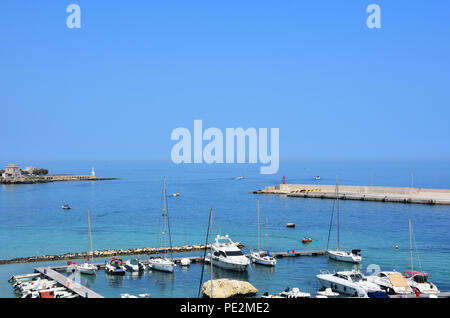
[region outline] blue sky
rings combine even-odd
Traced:
[[[38,1],[2,0],[0,15],[0,107],[2,122],[0,161],[31,159],[168,159],[174,142],[170,140],[170,132],[177,127],[193,128],[193,119],[202,119],[204,127],[280,128],[280,159],[293,158],[450,158],[450,109],[450,36],[449,1],[324,1],[268,1],[264,0],[228,1]],[[66,6],[76,2],[81,8],[82,29],[67,29],[66,24]],[[382,29],[368,29],[366,8],[371,2],[381,6]]]

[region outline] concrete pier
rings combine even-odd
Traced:
[[[400,203],[423,204],[450,205],[450,189],[430,189],[424,188],[390,187],[354,186],[339,186],[339,199],[344,200],[355,200],[368,201],[389,202]],[[285,195],[289,197],[317,198],[322,199],[336,199],[336,185],[282,184],[278,186],[269,186],[262,190],[254,191],[255,194],[270,194]]]

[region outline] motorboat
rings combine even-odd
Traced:
[[[283,298],[310,298],[311,296],[311,294],[306,292],[301,292],[298,288],[294,288],[291,290],[288,289],[290,288],[286,288],[286,290],[280,293],[280,296]]]
[[[142,294],[138,294],[138,296],[133,295],[128,293],[122,293],[124,294],[120,294],[121,298],[149,298],[152,296],[148,293]]]
[[[322,178],[319,176],[315,176],[314,178],[315,180],[319,180]]]
[[[205,261],[210,263],[215,266],[225,269],[237,271],[245,271],[250,263],[250,261],[229,237],[228,235],[223,236],[217,235],[215,239],[215,243],[211,244],[211,252],[206,255]]]
[[[258,250],[254,252],[251,252],[250,257],[253,263],[268,266],[275,266],[276,264],[276,259],[272,256],[268,250],[268,239],[267,220],[266,223],[266,228],[267,248],[267,252],[265,252],[261,251],[260,246],[260,232],[259,211],[259,199],[257,202],[257,217],[258,223],[257,221],[258,227]]]
[[[69,210],[72,208],[67,204],[65,204],[60,207],[65,210]]]
[[[126,270],[124,265],[122,259],[119,258],[115,256],[114,256],[106,263],[105,268],[106,273],[116,275],[124,275]]]
[[[361,272],[355,271],[343,271],[332,274],[333,273],[323,273],[316,275],[321,284],[325,288],[331,288],[332,291],[356,297],[368,297],[367,294],[368,292],[377,291],[381,291],[381,288],[376,284],[367,280],[367,279]]]
[[[420,294],[436,294],[440,292],[436,285],[431,282],[427,281],[430,276],[430,275],[426,273],[418,271],[405,271],[404,274],[405,279],[406,277],[406,281],[410,287],[414,290],[418,290]]]
[[[287,222],[286,227],[291,228],[295,228],[295,223],[288,223]]]
[[[360,251],[359,249],[355,249],[350,252],[340,250],[328,251],[329,258],[334,260],[339,261],[354,263],[360,263],[362,260],[362,256],[360,255]]]
[[[331,250],[327,247],[328,254],[330,259],[338,261],[354,263],[359,263],[362,261],[361,250],[359,249],[354,249],[350,251],[352,252],[341,250],[340,247],[340,230],[339,223],[340,225],[339,218],[339,187],[338,180],[336,180],[336,225],[337,231],[336,229],[337,237],[336,246],[336,250]],[[330,236],[332,227],[333,219],[333,214],[334,210],[333,209],[330,222],[329,233],[329,238]]]
[[[391,295],[396,294],[409,294],[413,293],[413,291],[406,280],[402,275],[403,274],[393,271],[383,271],[375,275],[367,276],[368,281],[372,282],[380,286],[381,290],[385,291],[386,293]]]
[[[318,291],[317,292],[317,296],[324,296],[324,298],[335,297],[339,296],[340,294],[336,292],[333,292],[331,288],[323,288]],[[323,297],[319,297],[317,298],[321,298]]]
[[[235,180],[241,180],[245,178],[243,176],[239,176],[235,178],[237,179]]]
[[[88,262],[86,262],[80,265],[76,265],[76,271],[80,272],[82,274],[92,275],[96,275],[96,271],[98,270],[97,266]]]
[[[186,266],[190,266],[191,262],[192,261],[188,258],[182,258],[180,261],[181,266],[188,267]]]
[[[174,268],[176,265],[173,261],[167,258],[163,257],[153,257],[149,258],[148,263],[149,269],[172,273],[174,272]]]
[[[173,197],[177,197],[181,195],[180,194],[179,192],[176,192],[172,194]]]
[[[8,281],[8,282],[13,284],[19,282],[28,282],[38,278],[42,274],[38,273],[32,273],[30,274],[16,275],[11,277]]]
[[[260,297],[263,298],[284,298],[286,297],[282,297],[278,295],[269,294],[268,292],[264,292],[264,294]]]
[[[133,272],[144,271],[146,267],[145,266],[142,262],[140,262],[138,258],[134,258],[132,259],[128,259],[125,263],[125,268],[128,270]]]

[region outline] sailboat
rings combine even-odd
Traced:
[[[260,246],[260,232],[259,211],[259,199],[257,202],[258,209],[257,207],[258,228],[258,249],[257,251],[250,254],[250,258],[254,263],[262,265],[271,266],[275,266],[276,264],[276,259],[270,255],[268,248],[268,243],[267,222],[267,218],[266,221],[266,228],[267,248],[267,252],[261,251]]]
[[[431,282],[428,281],[429,274],[425,273],[422,271],[414,271],[413,252],[413,239],[412,226],[411,219],[409,219],[409,229],[410,251],[410,265],[411,267],[409,271],[404,271],[404,276],[408,284],[413,290],[417,290],[422,294],[436,294],[440,292],[436,286]],[[420,266],[420,259],[419,264]]]
[[[171,244],[170,227],[168,213],[167,196],[166,191],[166,187],[165,176],[163,182],[163,207],[162,211],[163,221],[163,229],[162,233],[164,245],[163,255],[160,257],[150,257],[148,261],[149,268],[152,269],[165,272],[173,273],[175,265],[173,261],[167,258],[167,229],[169,235],[170,249],[172,248]]]
[[[357,249],[352,250],[351,252],[347,251],[340,250],[339,241],[340,234],[339,229],[339,191],[338,180],[336,180],[336,194],[337,228],[337,246],[336,250],[328,250],[328,247],[327,247],[329,258],[334,260],[339,261],[354,263],[359,263],[362,261],[361,250]],[[332,219],[331,219],[329,236],[331,231],[331,230]],[[329,243],[329,238],[328,241]]]
[[[80,265],[76,265],[76,270],[80,272],[81,274],[96,275],[97,266],[93,265],[92,263],[93,257],[93,253],[91,249],[90,227],[90,219],[89,208],[88,210],[88,246],[87,261]]]

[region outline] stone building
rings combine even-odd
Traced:
[[[10,163],[6,168],[5,166],[5,171],[2,175],[3,178],[8,179],[18,179],[22,177],[21,171],[19,167],[16,165],[12,163]]]

